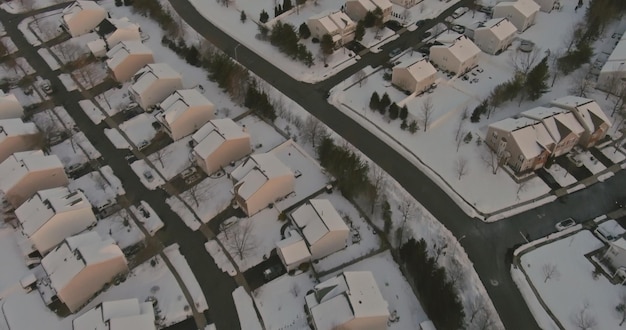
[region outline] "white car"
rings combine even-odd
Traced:
[[[137,149],[141,151],[142,150],[146,148],[149,144],[149,142],[145,140],[141,141],[137,146]]]
[[[576,225],[576,223],[572,218],[568,218],[556,224],[555,227],[558,231],[562,231],[572,227]]]

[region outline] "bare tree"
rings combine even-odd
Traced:
[[[544,283],[545,283],[549,280],[555,278],[555,279],[559,277],[561,275],[560,274],[556,265],[552,263],[547,263],[542,266],[542,271],[544,278]]]
[[[79,59],[82,52],[80,46],[72,41],[66,41],[55,46],[56,52],[61,59],[62,59],[64,64],[68,64],[73,62]]]
[[[573,317],[573,321],[576,327],[581,330],[590,330],[597,326],[597,322],[596,318],[592,315],[591,316],[589,310],[590,304],[587,302],[585,302],[582,308],[575,313]]]
[[[612,102],[613,106],[611,116],[614,116],[616,112],[617,112],[621,113],[624,108],[626,104],[626,86],[620,86],[620,87],[617,91],[615,97]]]
[[[403,240],[404,231],[406,230],[406,223],[408,219],[414,216],[416,211],[415,207],[407,197],[400,203],[399,207],[401,216],[401,224],[396,230],[397,246],[400,247],[402,246]]]
[[[96,86],[98,82],[98,72],[95,66],[87,63],[86,59],[83,58],[77,61],[77,69],[74,71],[77,75],[77,77],[80,82],[86,89],[90,89]],[[108,105],[108,100],[105,99],[105,103],[106,101]]]
[[[492,149],[488,146],[485,147],[486,151],[481,156],[484,163],[492,170],[492,174],[497,174],[498,169],[506,163],[506,158],[502,155],[498,155],[497,152]]]
[[[623,325],[626,320],[626,293],[622,293],[620,296],[619,301],[615,308],[616,311],[620,314],[621,320],[619,324],[620,328]]]
[[[370,213],[373,214],[375,209],[375,207],[378,203],[383,191],[383,188],[385,184],[385,173],[380,167],[376,166],[371,166],[371,176],[370,180],[371,184],[369,191],[368,189],[368,194],[370,206]]]
[[[367,76],[363,69],[361,69],[355,73],[353,77],[354,81],[354,83],[356,83],[358,82],[360,88],[363,85],[361,84],[367,81]]]
[[[455,286],[463,281],[465,277],[465,273],[466,271],[460,263],[456,259],[452,258],[451,263],[447,268],[448,279],[453,286]]]
[[[464,157],[459,157],[461,158],[457,158],[455,165],[456,174],[458,175],[458,180],[461,180],[462,177],[468,173],[468,160]]]
[[[572,94],[581,97],[586,97],[592,90],[594,84],[593,79],[590,75],[590,70],[587,68],[582,68],[574,74],[570,88],[568,91]]]
[[[565,52],[567,53],[571,51],[572,47],[578,43],[584,35],[585,32],[583,23],[579,23],[581,22],[571,25],[567,32],[567,34],[563,37],[562,42],[563,46],[566,48]]]
[[[486,307],[480,311],[477,315],[470,329],[481,330],[488,330],[493,329],[495,324],[495,320],[494,315],[491,309]]]
[[[256,238],[254,234],[254,226],[252,221],[240,221],[228,228],[229,238],[225,243],[228,248],[242,260],[250,254],[253,250],[257,248]]]
[[[410,19],[412,15],[410,10],[406,8],[400,13],[400,19],[401,19],[403,24],[407,24],[407,23]]]
[[[435,256],[435,265],[438,261],[438,260],[441,256],[446,254],[445,252],[449,245],[448,242],[449,241],[447,237],[442,235],[439,235],[432,238],[432,247],[433,253]]]
[[[516,192],[516,196],[517,200],[520,200],[520,194],[525,191],[526,191],[527,187],[528,187],[527,182],[528,181],[523,181],[518,184]]]
[[[163,167],[164,169],[164,164],[163,159],[171,153],[171,149],[166,148],[162,148],[160,149],[159,149],[154,153],[155,157],[159,162],[162,168]]]
[[[621,75],[616,72],[614,72],[609,75],[607,79],[603,81],[600,87],[605,90],[605,100],[607,100],[611,94],[616,94],[620,92],[623,88],[623,83],[621,79]]]
[[[540,52],[539,48],[534,47],[530,52],[524,52],[517,50],[511,51],[509,61],[515,72],[522,74],[524,78],[532,68],[541,60],[540,56]]]
[[[293,297],[298,297],[299,293],[301,292],[299,284],[297,282],[293,282],[291,288],[290,287],[290,292],[295,296]]]
[[[308,116],[304,123],[304,127],[302,129],[302,133],[304,138],[311,143],[314,148],[316,147],[318,141],[324,134],[326,130],[324,126],[316,117],[312,116]]]
[[[429,96],[423,100],[422,105],[421,113],[422,117],[422,121],[424,126],[424,131],[426,131],[432,117],[434,106],[433,108],[433,103],[431,97]]]
[[[197,208],[198,207],[199,207],[200,202],[202,202],[206,199],[204,196],[203,192],[200,188],[200,184],[196,184],[192,186],[186,191],[186,194],[190,200],[194,202]]]

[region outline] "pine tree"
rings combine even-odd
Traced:
[[[301,39],[308,39],[311,35],[310,29],[309,29],[307,24],[306,23],[302,23],[299,27],[299,35]]]
[[[409,125],[408,129],[410,133],[415,134],[419,128],[417,123],[414,119]]]
[[[539,99],[543,93],[545,93],[548,88],[547,80],[549,79],[549,70],[547,62],[548,59],[547,56],[542,59],[542,61],[533,68],[529,73],[526,78],[524,85],[525,92],[528,98],[533,101]]]
[[[260,19],[259,17],[260,22],[265,23],[268,21],[269,17],[268,13],[264,10],[262,10],[260,14]]]
[[[185,57],[186,62],[189,63],[189,64],[197,67],[200,63],[199,58],[199,53],[196,47],[194,46],[192,46],[187,53]]]
[[[380,98],[377,92],[375,91],[374,91],[370,99],[370,101],[369,106],[371,110],[376,110],[379,106],[380,102]]]
[[[245,22],[247,18],[246,13],[245,15],[245,11],[241,11],[240,18],[241,22],[244,23],[245,23]]]
[[[355,32],[355,40],[360,41],[361,41],[365,33],[365,26],[363,20],[359,20],[356,27]]]
[[[334,43],[331,35],[327,34],[324,34],[320,42],[320,46],[323,53],[323,54],[328,55],[332,54],[334,50]]]
[[[406,119],[408,116],[408,109],[406,105],[405,105],[400,109],[399,118],[402,120],[406,120]]]
[[[379,110],[383,113],[385,112],[387,107],[391,104],[391,101],[388,94],[385,92],[381,98],[379,106]]]
[[[406,120],[402,120],[400,127],[402,130],[406,130],[408,126],[407,122]]]
[[[397,119],[399,114],[400,107],[395,103],[395,102],[391,104],[389,108],[389,118],[393,120]]]
[[[293,4],[292,4],[291,0],[284,0],[283,3],[283,12],[285,12],[293,8]]]

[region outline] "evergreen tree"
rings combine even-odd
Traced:
[[[391,104],[389,108],[389,118],[393,120],[397,119],[399,114],[400,107],[395,103],[395,102]]]
[[[400,109],[399,116],[399,118],[402,120],[406,120],[406,119],[408,116],[408,109],[406,105],[402,105],[404,106]]]
[[[310,29],[306,23],[302,23],[299,27],[299,35],[301,39],[308,39],[311,35]]]
[[[543,93],[545,93],[548,87],[547,81],[549,78],[549,70],[547,62],[548,59],[547,56],[542,59],[542,61],[533,68],[529,73],[526,78],[524,85],[525,92],[528,98],[533,101],[539,99]]]
[[[262,10],[260,14],[260,19],[259,17],[260,22],[265,23],[268,21],[269,17],[268,13],[264,10]]]
[[[477,106],[472,113],[470,119],[471,122],[475,123],[480,121],[480,116],[488,111],[488,99],[485,99],[482,103]]]
[[[245,15],[245,11],[241,11],[240,18],[241,22],[244,23],[245,23],[245,22],[247,18],[246,13]]]
[[[364,22],[363,20],[359,20],[356,27],[355,32],[355,40],[360,41],[361,41],[365,33],[365,27]]]
[[[410,133],[415,134],[419,128],[417,123],[414,119],[409,125],[408,129]]]
[[[283,12],[285,12],[293,8],[293,4],[292,4],[291,0],[284,0],[283,3]]]
[[[404,118],[404,120],[402,120],[400,127],[402,130],[406,130],[408,126],[407,122]]]
[[[381,98],[379,106],[379,109],[383,114],[386,109],[391,103],[391,101],[388,94],[385,92]]]
[[[365,16],[363,20],[364,27],[369,28],[374,26],[376,19],[376,17],[373,12],[369,11],[368,11]]]
[[[369,106],[371,110],[375,110],[378,109],[380,102],[380,98],[377,92],[375,91],[374,91],[370,99],[370,101]]]
[[[198,67],[200,63],[199,58],[199,52],[195,46],[191,46],[185,57],[186,62],[190,64],[191,65]]]
[[[332,54],[334,50],[334,43],[330,34],[324,34],[320,42],[320,46],[323,53],[323,54],[328,55]]]

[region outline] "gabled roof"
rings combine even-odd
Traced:
[[[345,13],[340,11],[334,12],[329,12],[327,11],[311,17],[310,19],[318,20],[320,23],[329,34],[334,34],[335,31],[345,29],[347,26],[355,24]]]
[[[164,120],[170,125],[175,122],[177,118],[181,116],[186,111],[191,107],[198,106],[214,106],[211,102],[199,92],[195,89],[187,89],[183,90],[179,90],[173,93],[164,100],[159,106],[164,110]]]
[[[5,139],[13,136],[32,135],[38,133],[38,130],[35,124],[31,122],[23,122],[22,119],[16,118],[11,118],[9,119],[0,119],[0,144]]]
[[[112,68],[116,67],[120,64],[130,55],[137,54],[151,55],[154,53],[139,40],[132,40],[130,41],[122,41],[119,43],[106,53],[106,55],[109,59],[107,61],[108,66]]]
[[[78,191],[70,192],[68,188],[64,187],[60,187],[40,191],[16,209],[15,213],[21,225],[23,233],[30,237],[35,233],[55,215],[62,213],[80,209],[91,209],[91,205],[82,192]]]
[[[65,8],[62,12],[63,16],[63,20],[68,21],[74,17],[77,14],[84,10],[90,10],[107,11],[99,5],[94,1],[89,1],[77,0]]]
[[[540,10],[540,6],[532,0],[519,0],[512,2],[500,2],[496,4],[494,8],[497,7],[509,7],[513,8],[521,14],[526,17],[530,17],[531,16]]]
[[[544,151],[550,149],[549,146],[555,143],[545,127],[542,123],[536,120],[522,117],[516,119],[512,118],[508,118],[490,125],[488,126],[496,128],[509,132],[513,141],[508,141],[516,144],[526,159],[531,159],[538,156]]]
[[[598,104],[598,103],[591,99],[574,96],[566,96],[552,101],[551,104],[572,111],[576,113],[580,122],[584,128],[590,132],[595,132],[600,124],[605,123],[611,126],[611,121],[602,110]]]
[[[483,27],[477,28],[476,31],[480,29],[487,29],[491,30],[494,35],[500,40],[503,40],[516,33],[517,33],[517,28],[506,18],[496,18],[489,20],[483,24]]]
[[[330,201],[323,199],[311,199],[305,204],[301,206],[292,213],[292,217],[297,226],[300,228],[309,246],[313,245],[325,235],[332,231],[349,231],[349,229]]]
[[[622,35],[622,36],[613,50],[607,60],[604,64],[601,70],[602,73],[622,72],[626,71],[626,33]]]
[[[152,84],[161,79],[182,79],[181,75],[170,66],[166,63],[152,63],[145,66],[134,75],[132,80],[133,84],[130,88],[134,90],[138,94],[143,94],[146,90],[152,86]]]
[[[582,126],[571,112],[567,110],[554,107],[547,108],[545,107],[537,107],[520,113],[524,116],[532,119],[539,120],[544,124],[552,137],[556,141],[561,141],[563,137],[571,133],[578,135],[578,136],[584,132],[584,128]]]
[[[7,94],[5,94],[0,88],[0,109],[2,109],[7,105],[15,106],[16,105],[22,108],[21,104],[17,99],[15,95],[11,93]]]
[[[154,310],[150,302],[139,303],[138,299],[132,298],[130,299],[111,301],[106,301],[92,309],[77,317],[73,321],[73,330],[152,330],[156,329],[154,322],[155,322]]]
[[[293,172],[285,165],[272,153],[253,154],[231,173],[231,176],[238,181],[233,188],[239,196],[245,200],[249,198],[269,180],[275,178],[289,175],[294,176]]]
[[[310,252],[304,239],[299,235],[297,231],[293,230],[289,232],[290,236],[276,243],[277,248],[280,250],[285,264],[289,265],[300,261],[309,259],[311,256]]]
[[[230,140],[245,138],[249,138],[249,134],[242,129],[242,128],[229,118],[222,119],[216,119],[212,120],[207,123],[195,133],[193,134],[192,138],[197,144],[194,148],[194,150],[200,157],[205,158],[212,154],[216,150],[224,143]]]
[[[440,48],[438,47],[448,48],[453,56],[455,56],[460,62],[464,62],[469,59],[478,54],[480,54],[481,51],[470,39],[463,35],[461,35],[451,44],[447,46],[446,45],[440,46],[432,46],[432,48]]]
[[[41,171],[56,168],[64,169],[62,164],[56,155],[44,155],[42,150],[37,150],[35,151],[19,152],[12,155],[0,164],[0,190],[7,192],[25,176],[32,171]]]
[[[388,0],[369,0],[373,3],[378,7],[384,10],[385,9],[391,7],[392,7],[392,3]]]
[[[406,68],[413,78],[418,82],[430,77],[437,72],[433,65],[427,60],[422,58],[410,64],[405,64],[403,63],[397,66],[401,68]]]

